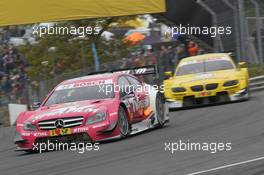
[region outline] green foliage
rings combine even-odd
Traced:
[[[112,40],[107,41],[100,36],[105,31],[110,29],[110,24],[114,23],[119,24],[123,23],[128,20],[135,19],[137,16],[130,16],[126,17],[116,17],[97,19],[81,20],[61,22],[56,25],[69,27],[73,26],[78,27],[92,26],[90,27],[100,26],[102,29],[98,35],[92,34],[93,35],[88,35],[84,38],[79,38],[75,36],[71,35],[46,35],[42,37],[37,39],[37,44],[31,45],[29,44],[19,47],[19,52],[25,56],[30,65],[28,70],[28,74],[31,79],[49,79],[53,77],[62,73],[67,73],[84,68],[93,66],[93,57],[91,49],[91,44],[92,42],[96,43],[98,55],[101,63],[112,61],[119,59],[127,55],[128,48],[123,42],[123,38],[115,38]]]

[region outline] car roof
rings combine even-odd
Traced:
[[[211,54],[206,54],[194,56],[185,58],[181,60],[182,63],[185,62],[197,60],[206,60],[210,58],[222,58],[220,57],[230,58],[229,54],[227,53],[209,53]]]

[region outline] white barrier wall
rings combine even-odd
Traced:
[[[8,104],[9,116],[10,126],[14,125],[18,116],[21,112],[27,111],[27,105],[19,104]]]

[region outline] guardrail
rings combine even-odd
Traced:
[[[257,76],[259,77],[250,78],[250,91],[259,91],[264,90],[264,76]]]

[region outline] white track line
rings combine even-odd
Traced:
[[[227,168],[240,165],[249,163],[261,160],[264,160],[264,157],[260,157],[258,158],[257,158],[245,161],[240,162],[227,165],[214,168],[202,171],[191,173],[186,175],[196,175],[210,172],[218,170]]]

